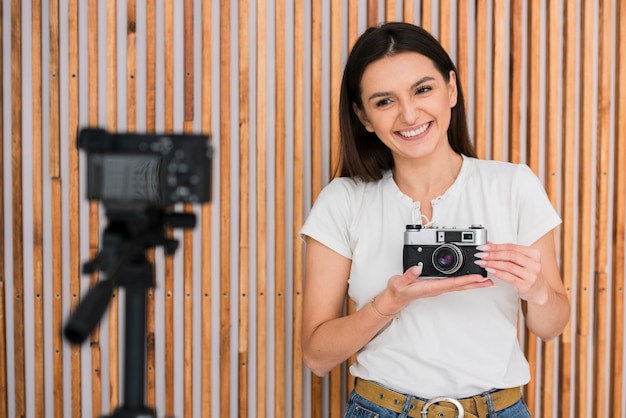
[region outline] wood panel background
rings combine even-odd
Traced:
[[[314,377],[301,363],[300,326],[303,244],[296,235],[316,195],[329,180],[338,158],[338,95],[342,68],[351,44],[368,25],[387,20],[405,20],[424,26],[440,39],[458,65],[459,77],[465,88],[471,129],[480,157],[527,163],[540,177],[563,219],[558,242],[561,270],[572,305],[572,319],[560,339],[545,343],[520,328],[520,340],[532,364],[533,380],[524,390],[527,402],[536,417],[625,417],[624,316],[626,154],[626,53],[625,0],[486,0],[468,1],[339,0],[307,1],[153,0],[1,0],[0,209],[0,417],[82,417],[106,415],[123,402],[123,291],[116,292],[99,327],[83,346],[70,345],[62,338],[61,327],[73,308],[99,276],[81,277],[79,266],[97,253],[105,217],[97,202],[85,201],[84,160],[74,145],[78,128],[97,125],[113,131],[211,133],[214,150],[212,203],[179,209],[196,213],[199,225],[192,231],[169,233],[182,243],[175,256],[165,258],[160,248],[149,254],[156,267],[156,288],[147,293],[146,403],[156,408],[158,416],[339,417],[352,384],[345,364],[323,379]]]

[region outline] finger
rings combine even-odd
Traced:
[[[499,253],[502,257],[504,253],[508,255],[518,253],[522,254],[528,258],[536,261],[539,259],[540,253],[537,249],[531,247],[520,245],[508,243],[502,244],[496,244],[492,242],[488,241],[487,244],[476,247],[478,251],[492,253]]]

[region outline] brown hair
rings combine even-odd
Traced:
[[[387,56],[405,52],[416,52],[431,59],[445,80],[449,83],[451,71],[457,72],[454,63],[441,45],[429,32],[412,24],[399,22],[391,22],[367,29],[359,38],[351,51],[344,70],[340,94],[340,128],[341,140],[338,173],[341,177],[359,178],[365,181],[376,181],[380,179],[384,170],[393,168],[394,162],[390,150],[375,134],[366,130],[353,109],[353,103],[362,109],[361,90],[360,84],[364,72],[369,64]],[[451,118],[448,133],[449,143],[455,152],[472,157],[476,156],[474,147],[469,137],[463,92],[460,82],[457,77],[457,103],[451,110]]]

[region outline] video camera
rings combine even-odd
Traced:
[[[107,208],[133,208],[140,209],[150,206],[165,206],[177,203],[202,203],[210,200],[210,179],[212,150],[209,137],[204,135],[178,134],[146,134],[120,133],[112,134],[102,129],[94,128],[86,128],[79,133],[78,147],[84,149],[87,155],[87,198],[91,200],[100,200]]]

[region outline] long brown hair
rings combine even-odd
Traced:
[[[351,51],[344,70],[340,94],[340,128],[341,140],[338,172],[339,176],[357,178],[366,181],[375,181],[380,179],[384,170],[393,168],[394,163],[391,152],[375,133],[367,131],[354,111],[353,103],[362,109],[363,105],[361,98],[361,81],[363,73],[369,64],[387,56],[405,52],[416,52],[431,59],[438,70],[446,81],[450,82],[450,71],[457,73],[454,63],[441,45],[429,32],[412,24],[400,22],[391,22],[367,29],[359,38]],[[451,110],[451,118],[448,133],[449,143],[455,152],[472,157],[476,156],[473,144],[470,140],[462,87],[457,76],[457,103]]]

